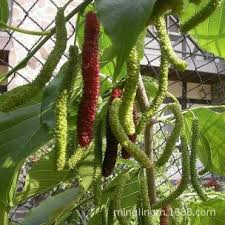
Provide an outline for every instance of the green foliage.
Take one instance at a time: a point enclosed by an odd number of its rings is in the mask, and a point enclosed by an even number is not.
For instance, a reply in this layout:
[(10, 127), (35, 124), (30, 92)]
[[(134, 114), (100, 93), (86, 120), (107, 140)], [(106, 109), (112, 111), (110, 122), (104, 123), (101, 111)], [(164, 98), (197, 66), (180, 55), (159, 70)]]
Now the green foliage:
[(27, 199), (32, 197), (46, 192), (59, 185), (63, 182), (67, 182), (74, 178), (74, 173), (68, 170), (69, 169), (65, 169), (62, 171), (56, 171), (55, 166), (55, 153), (56, 155), (55, 148), (54, 150), (47, 154), (34, 164), (32, 168), (28, 173), (26, 180), (26, 184), (24, 188), (23, 192), (19, 193), (16, 194), (15, 199), (15, 204), (19, 204)]
[[(208, 225), (214, 224), (217, 225), (223, 225), (225, 220), (225, 200), (223, 199), (215, 198), (204, 202), (192, 202), (189, 206), (189, 213), (192, 213), (190, 219), (190, 224), (193, 225), (203, 225), (201, 224)], [(198, 213), (201, 212), (203, 213)]]
[[(138, 214), (137, 217), (137, 225), (145, 225), (145, 224), (144, 221), (145, 223), (144, 218), (142, 214)], [(142, 202), (141, 199), (141, 195), (140, 198), (137, 202), (137, 211), (143, 208)]]
[[(225, 135), (223, 135), (225, 120), (225, 115), (223, 109), (221, 112), (217, 112), (210, 108), (197, 108), (192, 110), (192, 111), (199, 120), (199, 124), (200, 140), (198, 144), (197, 153), (198, 156), (205, 168), (207, 168), (209, 172), (215, 173), (219, 175), (224, 175), (225, 173), (224, 163), (225, 157), (225, 144), (223, 140)], [(185, 131), (188, 137), (190, 143), (191, 141), (191, 128), (192, 114), (188, 112), (185, 116)]]
[[(204, 20), (205, 21), (200, 24), (197, 25), (199, 26), (193, 27), (190, 31), (190, 33), (196, 40), (201, 48), (214, 54), (218, 56), (225, 57), (225, 41), (224, 37), (225, 15), (225, 1), (223, 0), (220, 6), (221, 7), (217, 7), (216, 11), (208, 18)], [(181, 23), (183, 24), (190, 19), (193, 15), (193, 14), (197, 14), (200, 11), (205, 7), (205, 5), (209, 3), (209, 0), (201, 1), (201, 3), (197, 5), (188, 3), (188, 0), (186, 0), (186, 2), (185, 9), (180, 18), (181, 19)]]
[(125, 83), (125, 85), (122, 97), (122, 104), (121, 104), (119, 113), (120, 117), (121, 124), (128, 136), (129, 135), (133, 135), (135, 132), (135, 127), (133, 119), (133, 114), (134, 100), (136, 95), (136, 91), (140, 70), (139, 61), (138, 57), (138, 53), (136, 47), (136, 45), (131, 51), (127, 60), (127, 77)]
[(52, 138), (52, 134), (49, 134), (48, 129), (40, 124), (40, 105), (39, 104), (32, 106), (17, 110), (6, 114), (2, 114), (0, 125), (1, 130), (0, 135), (0, 179), (4, 181), (4, 185), (0, 185), (0, 222), (5, 225), (1, 220), (5, 218), (2, 214), (5, 210), (8, 211), (11, 206), (13, 206), (15, 192), (18, 173), (27, 157), (33, 153)]
[(184, 0), (170, 0), (166, 1), (162, 0), (157, 0), (153, 8), (153, 11), (150, 18), (149, 23), (150, 24), (154, 23), (158, 18), (167, 14), (168, 13), (172, 14), (179, 15), (181, 14), (184, 8)]
[(62, 219), (60, 218), (72, 205), (74, 209), (75, 208), (77, 203), (82, 196), (84, 192), (83, 190), (78, 187), (79, 188), (73, 188), (65, 191), (57, 195), (50, 197), (46, 200), (45, 200), (37, 207), (31, 210), (30, 214), (22, 221), (22, 225), (38, 225), (42, 224), (49, 225), (53, 224), (54, 222), (58, 222), (58, 219)]
[(119, 99), (115, 99), (112, 103), (112, 104), (110, 108), (110, 125), (115, 137), (116, 137), (119, 142), (123, 148), (133, 156), (141, 165), (142, 166), (146, 168), (151, 168), (152, 166), (152, 162), (143, 151), (141, 151), (139, 147), (130, 141), (126, 133), (120, 123), (119, 114), (119, 108), (121, 104), (121, 100)]
[(110, 201), (108, 209), (108, 210), (107, 225), (113, 225), (114, 223), (114, 210), (113, 201)]
[(88, 222), (88, 225), (97, 225), (95, 224), (102, 225), (106, 225), (105, 216), (105, 208), (101, 208), (103, 209), (99, 209), (95, 210), (98, 212), (96, 213), (92, 216)]
[[(66, 175), (64, 178), (65, 180), (75, 178), (79, 179), (79, 183), (78, 187), (70, 189), (52, 197), (51, 197), (44, 201), (37, 207), (32, 210), (25, 219), (22, 224), (25, 225), (27, 224), (32, 225), (38, 225), (43, 223), (49, 225), (55, 222), (61, 222), (69, 216), (72, 210), (76, 208), (79, 203), (78, 201), (82, 198), (85, 193), (89, 188), (93, 180), (94, 172), (93, 153), (90, 153), (83, 159), (82, 164), (78, 165), (75, 171), (68, 176), (68, 171), (66, 170), (57, 173), (62, 176), (62, 173)], [(52, 165), (53, 169), (55, 163), (54, 158), (49, 156), (45, 158), (45, 163), (39, 165), (41, 170), (45, 168), (47, 164)], [(43, 178), (39, 177), (36, 182), (38, 182)], [(41, 168), (43, 164), (44, 168)]]
[(117, 64), (115, 72), (116, 77), (118, 75), (130, 51), (136, 42), (140, 34), (144, 29), (151, 14), (152, 10), (155, 0), (141, 0), (137, 1), (121, 0), (116, 1), (106, 0), (97, 0), (96, 3), (97, 12), (101, 22), (106, 32), (109, 36), (111, 40), (116, 51), (117, 57)]
[(166, 164), (168, 161), (176, 144), (176, 142), (181, 132), (183, 125), (183, 116), (180, 110), (181, 110), (179, 105), (176, 103), (172, 103), (165, 106), (170, 110), (171, 110), (174, 115), (175, 119), (175, 123), (174, 128), (172, 132), (168, 138), (166, 142), (166, 145), (162, 154), (155, 164), (158, 167), (160, 167)]
[[(131, 142), (128, 136), (135, 133), (132, 114), (140, 67), (139, 62), (143, 57), (146, 28), (148, 22), (154, 23), (158, 31), (161, 53), (160, 78), (158, 83), (151, 78), (145, 78), (145, 85), (151, 104), (149, 108), (144, 112), (136, 129), (137, 134), (141, 134), (145, 127), (156, 115), (167, 94), (169, 62), (178, 70), (184, 70), (186, 66), (185, 62), (177, 57), (173, 49), (167, 32), (163, 15), (170, 14), (180, 15), (183, 8), (183, 0), (145, 0), (137, 1), (119, 0), (115, 1), (105, 0), (95, 0), (97, 12), (102, 25), (100, 29), (101, 83), (102, 104), (98, 106), (99, 119), (96, 123), (93, 142), (88, 149), (77, 148), (75, 139), (76, 131), (78, 102), (81, 94), (81, 79), (74, 79), (79, 78), (81, 58), (77, 49), (70, 50), (70, 56), (72, 50), (76, 51), (75, 58), (71, 58), (61, 68), (57, 76), (44, 91), (42, 103), (25, 108), (24, 103), (31, 104), (30, 99), (40, 93), (35, 101), (40, 102), (43, 88), (50, 79), (66, 47), (66, 35), (65, 22), (62, 8), (57, 14), (56, 21), (56, 45), (39, 75), (31, 84), (20, 87), (0, 97), (0, 111), (8, 111), (19, 106), (24, 108), (8, 113), (0, 113), (0, 180), (4, 180), (4, 186), (0, 185), (0, 224), (8, 225), (8, 214), (11, 208), (29, 198), (49, 191), (65, 182), (71, 186), (77, 186), (44, 200), (40, 205), (32, 210), (22, 223), (24, 225), (55, 224), (68, 223), (65, 221), (77, 207), (81, 206), (87, 202), (91, 204), (93, 198), (98, 209), (92, 212), (89, 224), (106, 224), (106, 212), (108, 212), (108, 225), (118, 223), (123, 225), (134, 224), (134, 220), (117, 213), (117, 222), (113, 216), (113, 210), (130, 209), (137, 205), (145, 210), (158, 209), (163, 207), (170, 203), (174, 204), (187, 187), (191, 169), (191, 178), (195, 191), (207, 202), (201, 203), (193, 203), (190, 207), (194, 209), (201, 207), (208, 207), (208, 201), (216, 209), (221, 200), (215, 201), (205, 199), (198, 186), (195, 168), (197, 152), (206, 168), (213, 172), (224, 174), (223, 131), (225, 119), (223, 111), (217, 112), (207, 109), (193, 109), (193, 113), (200, 119), (200, 133), (194, 120), (192, 131), (190, 131), (191, 118), (189, 113), (185, 111), (185, 134), (180, 134), (183, 123), (183, 118), (178, 105), (172, 103), (167, 106), (175, 116), (175, 125), (160, 159), (156, 162), (156, 166), (162, 166), (167, 162), (175, 146), (177, 138), (181, 135), (182, 171), (182, 178), (179, 185), (169, 195), (150, 206), (147, 186), (144, 174), (138, 175), (143, 168), (152, 168), (153, 163), (139, 146)], [(102, 149), (105, 144), (103, 131), (108, 99), (108, 95), (115, 86), (121, 86), (125, 83), (121, 78), (125, 77), (127, 68), (127, 76), (123, 98), (114, 100), (109, 110), (110, 127), (121, 146), (135, 158), (130, 161), (118, 160), (118, 164), (122, 164), (127, 167), (115, 168), (115, 178), (107, 179), (107, 183), (101, 178)], [(34, 153), (53, 138), (57, 147), (40, 159), (28, 173), (26, 184), (22, 193), (15, 193), (19, 172), (27, 157)], [(84, 37), (83, 25), (84, 17), (89, 10), (95, 11), (94, 5), (90, 4), (87, 10), (80, 9), (75, 40), (81, 48)], [(202, 22), (206, 17), (206, 12), (211, 14), (216, 7), (209, 4), (216, 4), (221, 0), (212, 0), (207, 4), (203, 3), (196, 7), (201, 7), (201, 17), (198, 22)], [(155, 223), (155, 219), (143, 215), (138, 222), (145, 225)], [(191, 143), (192, 150), (190, 166), (186, 135)], [(2, 10), (5, 6), (0, 4), (0, 20), (5, 15)], [(58, 154), (58, 171), (55, 167), (55, 158)], [(70, 148), (70, 157), (67, 163), (66, 152)], [(94, 196), (82, 199), (87, 193), (91, 195), (93, 190)], [(219, 207), (218, 212), (222, 214), (224, 210)], [(12, 93), (16, 93), (13, 98), (8, 98)], [(171, 221), (171, 224), (176, 224), (176, 218)], [(193, 224), (197, 224), (196, 220), (191, 217)], [(218, 216), (219, 221), (224, 221), (223, 217)], [(183, 28), (190, 27), (189, 21)], [(197, 20), (195, 15), (190, 21)], [(87, 61), (85, 69), (91, 62)], [(196, 0), (188, 0), (196, 4)], [(196, 218), (202, 223), (202, 218)], [(91, 92), (88, 98), (93, 97)], [(137, 137), (142, 141), (142, 136)], [(90, 56), (88, 49), (86, 54)]]
[[(9, 15), (9, 11), (8, 0), (0, 0), (0, 21), (5, 22), (3, 23), (7, 23)], [(0, 29), (1, 27), (1, 22), (0, 24)]]
[(203, 1), (201, 0), (189, 0), (189, 2), (197, 5), (201, 3)]

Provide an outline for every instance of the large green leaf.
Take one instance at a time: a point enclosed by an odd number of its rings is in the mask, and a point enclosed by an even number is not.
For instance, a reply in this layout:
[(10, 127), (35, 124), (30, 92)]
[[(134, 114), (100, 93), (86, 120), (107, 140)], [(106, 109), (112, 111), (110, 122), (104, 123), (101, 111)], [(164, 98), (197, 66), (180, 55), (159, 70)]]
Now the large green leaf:
[[(70, 213), (76, 206), (76, 204), (83, 195), (89, 188), (92, 183), (94, 175), (94, 160), (93, 151), (91, 151), (78, 165), (75, 171), (71, 172), (66, 170), (62, 172), (57, 172), (54, 170), (55, 166), (54, 165), (55, 161), (53, 156), (54, 152), (50, 153), (33, 168), (29, 174), (30, 178), (29, 182), (31, 185), (36, 183), (39, 191), (46, 190), (53, 187), (61, 182), (74, 178), (77, 178), (79, 181), (79, 185), (75, 188), (66, 191), (62, 193), (55, 196), (49, 198), (41, 203), (38, 207), (34, 208), (26, 218), (22, 224), (25, 225), (37, 225), (44, 224), (49, 225), (55, 222), (62, 222)], [(28, 188), (26, 191), (30, 192), (33, 196), (33, 190)], [(43, 187), (47, 184), (47, 188)]]
[(61, 183), (69, 180), (74, 177), (74, 174), (67, 169), (66, 169), (62, 171), (58, 171), (56, 170), (55, 159), (55, 152), (53, 149), (53, 151), (46, 155), (40, 160), (36, 163), (34, 165), (27, 175), (25, 188), (22, 193), (18, 193), (16, 196), (16, 202), (17, 204), (25, 200), (26, 199), (39, 194), (46, 192), (50, 190)]
[(73, 188), (65, 191), (55, 196), (49, 198), (41, 203), (38, 207), (34, 208), (21, 224), (24, 225), (42, 225), (40, 224), (50, 225), (57, 221), (56, 220), (58, 215), (63, 215), (67, 208), (74, 204), (76, 204), (84, 192), (83, 190), (78, 187), (77, 188)]
[(101, 225), (105, 225), (105, 217), (106, 219), (105, 215), (105, 211), (104, 208), (102, 210), (98, 210), (98, 212), (97, 212), (92, 216), (88, 222), (88, 225), (97, 225), (95, 224)]
[[(5, 23), (7, 23), (9, 15), (9, 13), (8, 0), (0, 0), (0, 21), (1, 21)], [(1, 28), (1, 23), (0, 26)]]
[(158, 91), (158, 81), (152, 77), (150, 76), (142, 76), (143, 82), (145, 87), (146, 93), (148, 97), (148, 99), (152, 100), (153, 99), (155, 98)]
[[(122, 208), (131, 208), (136, 205), (139, 194), (139, 186), (137, 170), (130, 172), (131, 179), (126, 183), (122, 199)], [(105, 191), (103, 194), (103, 203), (106, 204), (109, 199), (110, 198), (114, 197), (115, 193), (115, 187), (119, 184), (118, 182), (123, 174), (127, 172), (127, 170), (123, 172), (122, 172), (115, 177), (106, 187)]]
[(75, 172), (70, 170), (66, 168), (62, 171), (57, 171), (55, 164), (55, 157), (56, 153), (54, 149), (49, 153), (36, 163), (34, 165), (27, 175), (26, 184), (25, 188), (22, 193), (17, 193), (16, 200), (17, 204), (26, 199), (39, 194), (44, 193), (59, 185), (61, 183), (70, 181), (76, 177), (82, 178), (81, 184), (86, 187), (90, 184), (92, 180), (93, 170), (93, 166), (92, 161), (93, 157), (91, 153), (86, 156), (80, 163), (77, 168)]
[(190, 211), (187, 213), (191, 213), (191, 217), (190, 225), (203, 225), (201, 224), (208, 225), (224, 225), (225, 223), (225, 200), (223, 199), (215, 198), (204, 202), (194, 202), (190, 204)]
[(40, 105), (38, 104), (33, 106), (22, 109), (17, 110), (6, 114), (1, 114), (4, 118), (0, 123), (1, 130), (0, 131), (0, 180), (5, 182), (1, 182), (0, 187), (0, 221), (4, 218), (3, 214), (8, 210), (10, 206), (13, 206), (13, 203), (18, 173), (20, 169), (26, 158), (30, 155), (36, 150), (50, 140), (51, 136), (48, 132), (47, 128), (40, 125), (40, 120), (39, 116), (40, 112)]
[[(223, 0), (222, 1), (221, 6), (206, 20), (202, 23), (189, 32), (197, 41), (200, 47), (203, 49), (213, 53), (218, 56), (225, 57), (225, 1)], [(205, 0), (199, 5), (195, 5), (187, 2), (187, 6), (186, 6), (181, 18), (182, 23), (184, 22), (205, 5), (209, 0)], [(185, 1), (188, 2), (187, 0)]]
[(147, 24), (149, 17), (150, 17), (155, 0), (141, 0), (137, 1), (131, 0), (96, 0), (96, 6), (98, 15), (103, 26), (106, 32), (109, 36), (117, 53), (117, 65), (116, 69), (115, 74), (118, 75), (121, 69), (123, 64), (129, 53), (131, 49), (137, 40), (139, 35), (144, 29)]
[[(209, 108), (197, 108), (192, 110), (199, 119), (200, 123), (200, 139), (198, 147), (198, 154), (201, 161), (208, 170), (212, 172), (220, 175), (224, 175), (225, 173), (224, 160), (225, 162), (225, 144), (224, 140), (225, 120), (225, 112), (217, 112)], [(192, 114), (188, 112), (185, 116), (185, 126), (187, 135), (190, 141), (191, 122)]]

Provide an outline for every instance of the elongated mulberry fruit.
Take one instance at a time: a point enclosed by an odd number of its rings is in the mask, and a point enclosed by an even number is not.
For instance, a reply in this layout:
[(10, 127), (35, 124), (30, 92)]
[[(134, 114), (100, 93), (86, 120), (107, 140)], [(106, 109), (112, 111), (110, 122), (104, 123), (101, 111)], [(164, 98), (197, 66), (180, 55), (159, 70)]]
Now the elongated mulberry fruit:
[(166, 145), (162, 154), (158, 160), (157, 160), (155, 165), (158, 167), (160, 167), (166, 164), (168, 161), (176, 144), (176, 142), (181, 132), (181, 130), (183, 126), (183, 118), (182, 114), (180, 110), (180, 106), (176, 103), (172, 103), (166, 106), (171, 110), (175, 117), (175, 124), (174, 128), (172, 132), (167, 140)]
[[(135, 126), (136, 126), (138, 122), (138, 117), (139, 119), (137, 109), (135, 105), (133, 107), (133, 121)], [(129, 159), (131, 156), (123, 147), (121, 151), (122, 157), (124, 159)], [(128, 135), (128, 136), (131, 142), (132, 141), (134, 143), (136, 142), (137, 136), (138, 135), (134, 134), (132, 135)]]
[(69, 52), (69, 60), (67, 66), (67, 67), (64, 78), (57, 97), (56, 104), (56, 126), (55, 130), (56, 142), (55, 146), (57, 153), (57, 170), (62, 170), (65, 166), (66, 162), (66, 158), (68, 141), (68, 103), (71, 85), (71, 80), (73, 80), (75, 75), (74, 70), (76, 66), (78, 58), (78, 48), (73, 46), (71, 46)]
[(121, 102), (122, 101), (118, 98), (116, 98), (112, 103), (111, 107), (110, 105), (110, 109), (109, 116), (110, 126), (112, 130), (114, 135), (124, 149), (130, 153), (132, 157), (136, 160), (145, 168), (151, 168), (153, 165), (153, 163), (143, 151), (136, 145), (130, 141), (120, 122), (119, 115), (119, 109)]
[(143, 113), (140, 119), (136, 128), (136, 134), (139, 135), (143, 130), (147, 124), (151, 122), (151, 120), (155, 114), (156, 114), (158, 109), (163, 102), (166, 96), (167, 92), (168, 80), (169, 64), (168, 59), (165, 53), (162, 48), (161, 55), (160, 75), (159, 84), (159, 88), (157, 92), (156, 96), (153, 101), (149, 108), (148, 108), (146, 112)]
[[(102, 167), (102, 175), (105, 177), (107, 177), (112, 174), (113, 170), (115, 166), (117, 157), (118, 149), (118, 145), (119, 143), (113, 133), (110, 126), (109, 121), (109, 112), (107, 112), (106, 121), (106, 148), (105, 155)], [(112, 101), (116, 98), (120, 98), (122, 94), (122, 90), (118, 88), (116, 88), (112, 90), (111, 98), (110, 101)]]
[(185, 135), (182, 133), (180, 138), (181, 140), (181, 145), (180, 149), (182, 154), (182, 178), (177, 188), (167, 197), (152, 205), (152, 209), (159, 209), (171, 203), (181, 195), (187, 187), (188, 186), (190, 171), (190, 159), (189, 155), (187, 139)]
[(114, 209), (116, 213), (116, 216), (118, 220), (121, 225), (129, 225), (129, 218), (127, 216), (123, 215), (121, 215), (120, 210), (122, 210), (122, 201), (123, 193), (125, 186), (127, 182), (130, 178), (129, 174), (127, 172), (126, 174), (122, 174), (124, 175), (120, 178), (119, 183), (115, 189), (115, 195), (113, 201)]
[(138, 54), (136, 47), (133, 47), (133, 48), (130, 53), (127, 62), (127, 77), (125, 83), (125, 85), (122, 97), (122, 105), (121, 103), (119, 114), (120, 112), (120, 118), (121, 124), (128, 136), (129, 135), (134, 135), (135, 133), (135, 127), (133, 119), (133, 112), (134, 102), (136, 94), (137, 85), (140, 71), (140, 68)]
[(191, 179), (192, 185), (194, 189), (201, 199), (201, 200), (206, 201), (208, 198), (206, 194), (204, 192), (203, 188), (200, 183), (197, 173), (196, 168), (197, 153), (197, 149), (199, 138), (199, 122), (198, 118), (194, 118), (192, 121), (192, 131), (191, 148), (190, 166)]
[(78, 114), (78, 120), (77, 129), (78, 141), (81, 147), (85, 147), (89, 145), (93, 138), (94, 123), (96, 115), (97, 105), (99, 94), (100, 85), (99, 76), (99, 63), (98, 44), (100, 25), (97, 18), (96, 14), (93, 12), (89, 12), (86, 17), (85, 25), (84, 38), (83, 50), (82, 57), (82, 65), (83, 87), (83, 94), (81, 99), (80, 106)]
[(186, 33), (190, 31), (190, 30), (194, 28), (198, 25), (203, 22), (215, 12), (215, 11), (220, 5), (222, 1), (220, 0), (210, 0), (206, 6), (201, 9), (194, 15), (182, 25), (181, 26), (181, 31), (182, 33)]
[(144, 223), (144, 225), (152, 225), (151, 214), (151, 207), (148, 192), (148, 188), (146, 180), (146, 175), (145, 177), (144, 171), (142, 171), (139, 177), (140, 194), (142, 200), (143, 208), (144, 212), (146, 212), (146, 215), (143, 215)]
[(25, 103), (38, 94), (50, 79), (66, 47), (67, 39), (67, 33), (66, 29), (65, 24), (64, 10), (60, 7), (55, 18), (56, 28), (56, 42), (54, 48), (50, 54), (38, 76), (34, 80), (32, 83), (21, 86), (7, 92), (0, 96), (0, 111), (5, 112), (12, 110), (21, 105)]
[(178, 70), (183, 71), (186, 69), (187, 65), (187, 63), (183, 60), (178, 57), (174, 51), (168, 34), (164, 17), (159, 17), (155, 22), (155, 26), (157, 30), (160, 43), (161, 52), (162, 51), (164, 51), (170, 63)]
[(164, 206), (161, 210), (160, 221), (160, 225), (169, 225), (169, 221), (170, 211), (171, 209), (170, 205), (168, 205)]

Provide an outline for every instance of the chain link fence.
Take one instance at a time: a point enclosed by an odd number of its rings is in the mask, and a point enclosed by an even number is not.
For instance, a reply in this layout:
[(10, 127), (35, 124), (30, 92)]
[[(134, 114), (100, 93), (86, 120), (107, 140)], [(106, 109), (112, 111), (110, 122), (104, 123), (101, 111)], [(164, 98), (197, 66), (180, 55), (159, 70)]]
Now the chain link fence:
[[(224, 90), (225, 61), (201, 49), (196, 42), (191, 36), (179, 34), (179, 21), (173, 16), (167, 17), (167, 26), (174, 49), (179, 56), (187, 61), (188, 67), (186, 71), (180, 72), (173, 68), (170, 69), (169, 76), (169, 91), (178, 98), (183, 109), (199, 106), (218, 104), (222, 104), (225, 96)], [(65, 1), (41, 0), (24, 1), (22, 0), (13, 0), (11, 6), (11, 17), (10, 21), (19, 28), (25, 26), (30, 29), (44, 31), (48, 30), (54, 25), (54, 15), (58, 7), (63, 5)], [(0, 36), (1, 40), (0, 59), (1, 72), (12, 69), (20, 60), (34, 49), (42, 39), (36, 36), (25, 36), (12, 31), (1, 31)], [(55, 37), (51, 37), (47, 43), (29, 60), (28, 66), (16, 72), (1, 86), (0, 90), (2, 93), (15, 87), (30, 82), (43, 64), (55, 41)], [(149, 27), (145, 41), (145, 51), (144, 58), (141, 63), (141, 73), (146, 76), (151, 76), (157, 80), (160, 60), (160, 52), (158, 39), (154, 27)], [(179, 143), (177, 148), (167, 165), (167, 172), (162, 179), (157, 177), (157, 188), (159, 189), (165, 185), (178, 183), (181, 176), (181, 166), (179, 148)], [(49, 196), (56, 190), (46, 194), (37, 196), (20, 205), (10, 213), (10, 221), (19, 224), (20, 220), (34, 207)], [(154, 152), (156, 157), (163, 148), (168, 137), (170, 127), (164, 124), (160, 124), (155, 130)], [(19, 177), (18, 192), (23, 190), (24, 185), (27, 172), (32, 166), (32, 159), (30, 159), (23, 168)], [(75, 19), (73, 18), (67, 23), (68, 33), (68, 43), (74, 43)], [(82, 219), (76, 224), (86, 224), (87, 211), (81, 209), (78, 214)], [(214, 177), (212, 174), (205, 174), (201, 179), (208, 179), (212, 177), (223, 182), (223, 178)], [(67, 13), (80, 2), (72, 1)], [(60, 64), (67, 58), (68, 51), (66, 51)], [(166, 193), (162, 192), (160, 194), (168, 194), (169, 190), (167, 189)], [(200, 162), (197, 169), (201, 169)], [(170, 101), (169, 97), (166, 102)]]

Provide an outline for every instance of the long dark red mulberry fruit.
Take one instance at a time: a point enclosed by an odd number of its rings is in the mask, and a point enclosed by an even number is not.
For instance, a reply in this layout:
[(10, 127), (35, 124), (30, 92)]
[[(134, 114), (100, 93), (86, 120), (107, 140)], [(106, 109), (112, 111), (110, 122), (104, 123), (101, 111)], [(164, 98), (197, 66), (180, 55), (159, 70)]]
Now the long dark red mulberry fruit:
[(166, 205), (166, 206), (162, 208), (161, 212), (160, 221), (160, 225), (169, 225), (169, 220), (170, 208), (171, 210), (170, 205)]
[[(112, 174), (114, 168), (116, 163), (118, 149), (118, 145), (119, 143), (115, 137), (111, 129), (109, 122), (109, 112), (107, 112), (106, 123), (106, 144), (107, 142), (106, 148), (105, 155), (102, 167), (102, 175), (105, 177), (107, 177)], [(116, 88), (112, 90), (112, 92), (110, 102), (117, 98), (120, 98), (122, 94), (122, 90), (118, 88)]]
[[(135, 126), (137, 125), (139, 116), (138, 115), (137, 109), (135, 105), (134, 104), (133, 111), (133, 121)], [(123, 147), (121, 151), (122, 157), (124, 159), (129, 159), (131, 156)], [(134, 143), (136, 142), (137, 136), (138, 135), (134, 134), (132, 135), (128, 135), (129, 139)]]
[(93, 12), (89, 12), (86, 16), (85, 25), (84, 38), (82, 58), (82, 66), (83, 88), (83, 94), (81, 99), (79, 111), (78, 116), (77, 133), (78, 137), (78, 141), (81, 147), (87, 147), (92, 140), (93, 136), (94, 123), (96, 115), (97, 105), (99, 94), (100, 85), (99, 76), (99, 58), (98, 43), (100, 27), (96, 14)]

